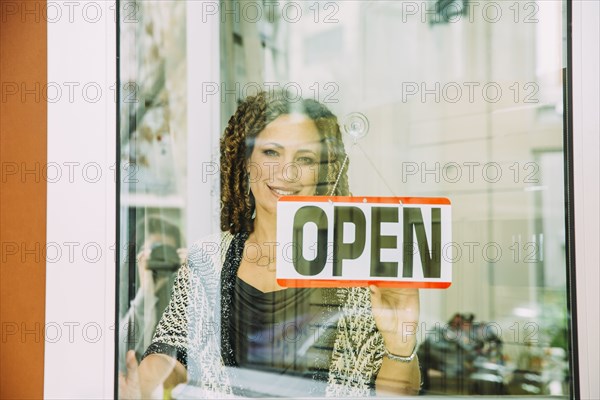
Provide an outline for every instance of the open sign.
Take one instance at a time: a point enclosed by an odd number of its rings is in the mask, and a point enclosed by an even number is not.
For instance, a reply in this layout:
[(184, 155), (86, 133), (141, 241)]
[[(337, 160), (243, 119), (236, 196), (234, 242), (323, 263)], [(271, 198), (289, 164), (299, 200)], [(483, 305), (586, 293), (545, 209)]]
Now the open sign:
[(451, 285), (451, 257), (442, 257), (442, 250), (451, 245), (451, 202), (445, 198), (387, 197), (339, 197), (311, 196), (285, 196), (279, 199), (277, 209), (277, 262), (276, 277), (279, 284), (286, 287), (331, 287), (376, 285), (390, 287), (446, 288)]

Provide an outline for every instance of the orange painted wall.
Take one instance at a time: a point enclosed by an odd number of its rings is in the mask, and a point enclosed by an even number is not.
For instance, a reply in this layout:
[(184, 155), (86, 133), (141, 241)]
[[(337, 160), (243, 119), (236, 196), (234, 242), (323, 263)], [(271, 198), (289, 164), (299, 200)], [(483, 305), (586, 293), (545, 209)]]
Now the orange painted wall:
[[(43, 11), (47, 1), (18, 1), (0, 0), (0, 80), (2, 87), (0, 102), (0, 281), (0, 315), (1, 325), (0, 352), (0, 399), (38, 399), (43, 397), (44, 355), (45, 281), (46, 264), (42, 252), (46, 239), (46, 183), (42, 174), (46, 161), (47, 139), (47, 105), (40, 90), (47, 84), (47, 29)], [(23, 97), (24, 89), (32, 92)], [(25, 170), (32, 171), (24, 175)]]

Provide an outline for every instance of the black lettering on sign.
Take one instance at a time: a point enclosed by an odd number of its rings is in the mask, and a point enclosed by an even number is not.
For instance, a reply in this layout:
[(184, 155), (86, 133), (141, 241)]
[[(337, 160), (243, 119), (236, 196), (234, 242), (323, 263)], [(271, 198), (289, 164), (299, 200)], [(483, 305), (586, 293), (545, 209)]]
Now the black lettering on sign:
[(372, 207), (371, 214), (371, 277), (398, 277), (398, 262), (381, 262), (381, 249), (397, 248), (397, 236), (381, 236), (381, 223), (389, 222), (393, 222), (397, 223), (399, 217), (398, 208), (394, 207)]
[[(304, 206), (297, 211), (294, 218), (293, 227), (293, 247), (292, 245), (294, 267), (299, 274), (306, 276), (313, 276), (318, 274), (324, 269), (327, 258), (327, 241), (328, 219), (325, 211), (318, 207), (314, 206)], [(305, 224), (311, 222), (317, 224), (317, 246), (316, 244), (317, 253), (314, 260), (307, 260), (304, 256), (303, 252), (304, 234), (304, 228)]]
[[(333, 249), (333, 276), (343, 276), (342, 271), (342, 263), (344, 259), (357, 259), (363, 252), (365, 247), (366, 237), (366, 219), (364, 213), (360, 208), (352, 206), (340, 206), (334, 208), (334, 224), (335, 222), (333, 237), (334, 246)], [(349, 223), (354, 224), (355, 237), (354, 242), (348, 243), (344, 243), (344, 224)]]
[(423, 270), (423, 274), (424, 278), (441, 278), (441, 208), (432, 208), (431, 215), (431, 235), (432, 250), (430, 254), (425, 231), (421, 210), (420, 208), (415, 208), (405, 207), (403, 212), (404, 220), (404, 226), (403, 277), (413, 278), (413, 250), (412, 246), (413, 240), (413, 226), (416, 234), (417, 244)]

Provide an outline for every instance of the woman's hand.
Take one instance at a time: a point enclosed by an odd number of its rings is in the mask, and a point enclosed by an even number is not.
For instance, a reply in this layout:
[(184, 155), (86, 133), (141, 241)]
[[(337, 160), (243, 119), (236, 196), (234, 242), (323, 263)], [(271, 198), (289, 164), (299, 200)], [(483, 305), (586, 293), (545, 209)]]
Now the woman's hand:
[[(371, 299), (374, 318), (378, 329), (383, 336), (384, 344), (388, 352), (398, 356), (407, 357), (411, 355), (416, 345), (416, 336), (419, 319), (419, 294), (418, 289), (394, 289), (382, 288), (371, 285)], [(401, 362), (384, 357), (376, 379), (376, 390), (378, 395), (415, 395), (419, 393), (421, 379), (418, 361), (415, 357), (411, 362)]]
[(372, 308), (377, 328), (383, 336), (385, 346), (390, 353), (400, 356), (410, 356), (416, 344), (416, 336), (419, 319), (420, 308), (419, 305), (419, 293), (418, 289), (407, 289), (385, 288), (378, 287), (370, 284)]
[(142, 398), (137, 361), (133, 350), (128, 350), (126, 357), (127, 374), (126, 375), (119, 371), (119, 388), (118, 399), (140, 399)]
[(165, 391), (173, 389), (177, 384), (187, 382), (187, 372), (184, 366), (174, 358), (163, 354), (151, 354), (145, 357), (142, 362), (138, 365), (134, 350), (128, 350), (126, 357), (127, 375), (119, 373), (119, 399), (164, 399)]

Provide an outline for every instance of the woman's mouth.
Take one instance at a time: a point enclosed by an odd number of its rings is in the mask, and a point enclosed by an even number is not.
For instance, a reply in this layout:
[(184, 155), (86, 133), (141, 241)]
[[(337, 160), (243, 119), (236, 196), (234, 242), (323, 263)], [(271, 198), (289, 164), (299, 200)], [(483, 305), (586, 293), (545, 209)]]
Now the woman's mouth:
[(267, 185), (272, 192), (279, 197), (280, 196), (290, 196), (298, 194), (301, 191), (298, 189), (292, 189), (288, 188), (274, 187)]

